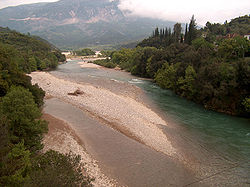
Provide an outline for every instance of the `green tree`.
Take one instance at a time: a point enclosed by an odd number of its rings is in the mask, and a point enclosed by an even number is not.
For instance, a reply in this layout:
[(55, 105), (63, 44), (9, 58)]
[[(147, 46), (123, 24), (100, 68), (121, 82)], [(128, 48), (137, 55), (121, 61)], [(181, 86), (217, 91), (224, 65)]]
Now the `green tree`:
[(29, 60), (29, 64), (31, 72), (32, 71), (36, 71), (37, 69), (37, 63), (35, 57), (30, 57)]
[(30, 170), (31, 166), (30, 155), (30, 151), (26, 149), (23, 142), (20, 142), (12, 147), (12, 148), (8, 154), (1, 158), (2, 165), (0, 169), (0, 184), (3, 186), (22, 186), (29, 180), (29, 176), (28, 174)]
[(244, 58), (246, 52), (248, 52), (250, 48), (250, 43), (247, 39), (239, 37), (236, 37), (234, 38), (222, 40), (220, 44), (219, 45), (218, 49), (218, 53), (221, 58), (230, 59)]
[(194, 47), (203, 59), (207, 58), (211, 58), (210, 57), (214, 52), (215, 54), (215, 49), (214, 51), (215, 46), (211, 43), (210, 43), (203, 38), (198, 38), (192, 41), (192, 46), (194, 46)]
[(74, 51), (73, 50), (74, 55), (80, 56), (84, 56), (95, 55), (95, 51), (92, 50), (88, 48), (85, 48), (85, 49)]
[(191, 44), (192, 41), (197, 38), (197, 33), (196, 24), (195, 20), (196, 21), (194, 18), (194, 15), (193, 15), (190, 21), (187, 34), (185, 43), (190, 44)]
[(64, 155), (55, 151), (51, 150), (40, 156), (33, 161), (32, 166), (32, 171), (30, 177), (31, 179), (27, 186), (66, 186), (64, 187), (71, 186), (81, 186), (90, 187), (93, 180), (92, 178), (88, 177), (84, 171), (84, 165), (80, 163), (81, 157), (71, 153)]
[(164, 63), (163, 67), (157, 72), (155, 80), (158, 85), (163, 88), (172, 89), (176, 88), (175, 87), (176, 80), (177, 66), (179, 65), (172, 65), (174, 64), (169, 65), (169, 63)]
[[(59, 50), (52, 45), (40, 38), (35, 36), (30, 36), (6, 29), (0, 27), (0, 61), (2, 62), (1, 58), (3, 57), (8, 59), (8, 63), (11, 64), (12, 59), (17, 64), (18, 70), (21, 70), (25, 72), (35, 71), (40, 64), (39, 60), (42, 59), (48, 58), (50, 62), (52, 68), (56, 67), (59, 60), (64, 62), (65, 56), (61, 54)], [(2, 56), (2, 52), (5, 53), (5, 56)], [(46, 66), (49, 67), (51, 66)]]
[(175, 42), (180, 42), (181, 38), (181, 34), (182, 28), (180, 23), (176, 23), (174, 26), (174, 31), (173, 35), (174, 33), (174, 38)]
[(159, 36), (159, 28), (157, 27), (154, 32), (154, 36), (157, 37)]
[(120, 68), (128, 71), (131, 71), (131, 69), (133, 65), (133, 63), (132, 62), (135, 51), (135, 49), (126, 49), (124, 48), (119, 51), (115, 51), (112, 55), (111, 63), (112, 62), (120, 66)]
[(48, 56), (48, 61), (49, 59), (50, 63), (49, 67), (53, 69), (55, 69), (58, 65), (58, 60), (56, 56), (52, 53), (51, 52)]
[(185, 43), (187, 43), (188, 29), (188, 25), (186, 23), (185, 27), (184, 40)]
[(27, 90), (22, 87), (12, 87), (5, 97), (3, 97), (1, 102), (0, 109), (10, 122), (9, 132), (12, 143), (17, 143), (23, 140), (26, 147), (33, 151), (39, 150), (43, 147), (41, 142), (43, 133), (47, 132), (47, 123), (42, 120), (37, 119), (41, 117), (41, 113), (34, 101), (31, 93)]
[(250, 113), (250, 97), (247, 98), (246, 97), (242, 103), (245, 108), (245, 111), (249, 113)]
[(156, 48), (152, 47), (146, 47), (144, 48), (138, 47), (134, 50), (136, 50), (133, 56), (133, 61), (132, 59), (133, 67), (131, 69), (131, 74), (136, 75), (138, 75), (144, 77), (149, 77), (149, 76), (146, 69), (147, 65), (147, 63), (150, 58), (157, 50)]
[(46, 60), (41, 60), (39, 66), (39, 70), (43, 70), (46, 69), (47, 65), (46, 67)]
[(159, 49), (155, 51), (151, 57), (147, 60), (147, 64), (146, 69), (147, 73), (151, 78), (155, 78), (155, 75), (157, 72), (162, 66), (166, 61), (165, 60), (165, 51), (163, 50), (159, 50)]
[(195, 95), (196, 91), (195, 86), (195, 82), (197, 75), (193, 67), (189, 65), (186, 69), (185, 72), (185, 78), (181, 77), (179, 78), (177, 83), (182, 94), (181, 95), (186, 97), (190, 99)]

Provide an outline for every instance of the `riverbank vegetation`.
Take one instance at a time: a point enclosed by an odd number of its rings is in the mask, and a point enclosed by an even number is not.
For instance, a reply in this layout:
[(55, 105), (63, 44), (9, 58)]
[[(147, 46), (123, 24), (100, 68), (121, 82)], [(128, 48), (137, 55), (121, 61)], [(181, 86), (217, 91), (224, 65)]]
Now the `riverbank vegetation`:
[(59, 61), (65, 60), (65, 56), (61, 55), (60, 51), (49, 44), (32, 36), (24, 35), (6, 28), (0, 28), (0, 186), (76, 186), (80, 185), (91, 186), (91, 179), (83, 173), (83, 167), (78, 156), (70, 154), (66, 155), (53, 151), (42, 153), (43, 144), (42, 143), (43, 136), (48, 130), (48, 126), (47, 122), (41, 119), (41, 108), (45, 92), (36, 85), (31, 85), (31, 78), (24, 74), (38, 69), (39, 70), (56, 67)]
[(76, 50), (72, 52), (74, 54), (72, 55), (79, 56), (86, 56), (95, 55), (95, 51), (92, 50), (88, 48), (87, 48), (80, 50)]
[(107, 68), (114, 68), (118, 65), (112, 62), (108, 59), (101, 59), (99, 60), (94, 60), (92, 63), (102, 66), (106, 67)]
[(202, 105), (209, 109), (234, 115), (250, 116), (249, 108), (250, 88), (250, 41), (243, 37), (250, 32), (250, 16), (243, 16), (232, 20), (228, 23), (220, 24), (211, 24), (209, 21), (204, 28), (198, 29), (194, 17), (193, 17), (183, 30), (180, 23), (175, 24), (173, 30), (169, 28), (163, 29), (156, 28), (151, 36), (139, 43), (137, 47), (133, 49), (124, 49), (110, 53), (110, 62), (119, 65), (120, 68), (130, 72), (134, 75), (154, 79), (159, 86), (166, 89), (170, 89), (179, 95)]

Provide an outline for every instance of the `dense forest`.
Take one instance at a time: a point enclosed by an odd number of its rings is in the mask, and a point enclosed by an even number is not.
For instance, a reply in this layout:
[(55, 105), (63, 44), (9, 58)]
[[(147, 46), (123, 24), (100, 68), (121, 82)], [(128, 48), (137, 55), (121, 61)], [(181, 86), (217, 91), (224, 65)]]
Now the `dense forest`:
[(135, 75), (143, 77), (152, 78), (160, 87), (173, 90), (176, 94), (203, 105), (208, 109), (210, 109), (234, 115), (250, 116), (250, 41), (243, 36), (250, 33), (250, 16), (245, 16), (239, 17), (232, 20), (228, 23), (221, 24), (208, 22), (204, 28), (198, 29), (193, 15), (188, 25), (187, 23), (184, 30), (179, 22), (175, 24), (173, 30), (169, 28), (163, 29), (156, 28), (151, 36), (139, 43), (137, 47), (133, 49), (124, 49), (109, 53), (110, 60), (102, 61), (97, 63), (101, 64), (112, 63), (114, 67), (117, 65), (121, 68)]
[(82, 173), (83, 166), (80, 161), (80, 157), (72, 154), (63, 155), (55, 151), (49, 151), (45, 153), (41, 152), (43, 146), (42, 142), (43, 134), (48, 131), (48, 126), (47, 122), (41, 119), (41, 106), (43, 105), (44, 91), (36, 85), (31, 85), (31, 79), (25, 73), (33, 71), (56, 67), (59, 61), (64, 61), (65, 57), (61, 55), (60, 51), (48, 43), (36, 38), (32, 36), (24, 35), (6, 28), (0, 28), (0, 186), (77, 186), (81, 184), (87, 186), (91, 186), (91, 179)]
[(25, 35), (9, 29), (0, 27), (0, 46), (3, 48), (7, 48), (11, 51), (13, 51), (13, 55), (15, 55), (15, 60), (17, 63), (19, 69), (24, 72), (29, 72), (37, 70), (42, 70), (52, 68), (56, 68), (58, 61), (62, 62), (66, 60), (65, 56), (61, 54), (60, 50), (55, 47), (42, 39), (36, 36)]

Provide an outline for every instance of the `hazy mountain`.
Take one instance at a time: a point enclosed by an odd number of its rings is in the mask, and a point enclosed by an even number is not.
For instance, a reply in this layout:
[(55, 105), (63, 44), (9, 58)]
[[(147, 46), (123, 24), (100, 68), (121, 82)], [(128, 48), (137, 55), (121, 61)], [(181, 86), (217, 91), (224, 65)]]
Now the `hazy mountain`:
[(47, 40), (61, 48), (84, 47), (89, 45), (110, 44), (116, 44), (121, 42), (141, 39), (150, 34), (156, 26), (163, 27), (171, 26), (175, 23), (153, 19), (128, 16), (118, 8), (118, 1), (100, 0), (62, 0), (54, 3), (40, 3), (28, 5), (23, 5), (15, 7), (9, 7), (0, 10), (0, 26), (10, 27), (12, 29), (25, 33), (29, 32), (39, 36)]

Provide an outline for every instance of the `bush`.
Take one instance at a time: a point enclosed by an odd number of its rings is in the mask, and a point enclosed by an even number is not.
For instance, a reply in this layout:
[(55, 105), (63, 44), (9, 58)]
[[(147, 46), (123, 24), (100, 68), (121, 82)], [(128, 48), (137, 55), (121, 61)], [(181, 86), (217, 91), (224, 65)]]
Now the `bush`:
[(42, 120), (38, 120), (41, 116), (41, 112), (35, 103), (32, 95), (29, 91), (22, 87), (12, 87), (8, 93), (2, 99), (0, 107), (1, 112), (5, 115), (10, 122), (9, 132), (12, 143), (17, 143), (23, 140), (26, 147), (27, 147), (33, 151), (41, 150), (42, 146), (41, 142), (43, 133), (47, 132), (47, 123)]
[(92, 186), (90, 182), (94, 180), (89, 177), (84, 173), (84, 168), (82, 163), (81, 165), (81, 158), (79, 155), (77, 156), (71, 153), (65, 155), (52, 150), (51, 150), (38, 157), (33, 161), (32, 166), (32, 171), (30, 176), (31, 180), (27, 186), (42, 186), (40, 187), (47, 186), (83, 186), (87, 187)]
[(84, 56), (95, 55), (95, 51), (92, 50), (88, 48), (86, 48), (81, 50), (75, 51), (73, 51), (73, 54), (79, 56)]
[(97, 60), (93, 61), (93, 63), (98, 65), (103, 66), (107, 68), (115, 68), (117, 65), (109, 60), (110, 59), (104, 59), (102, 60)]

